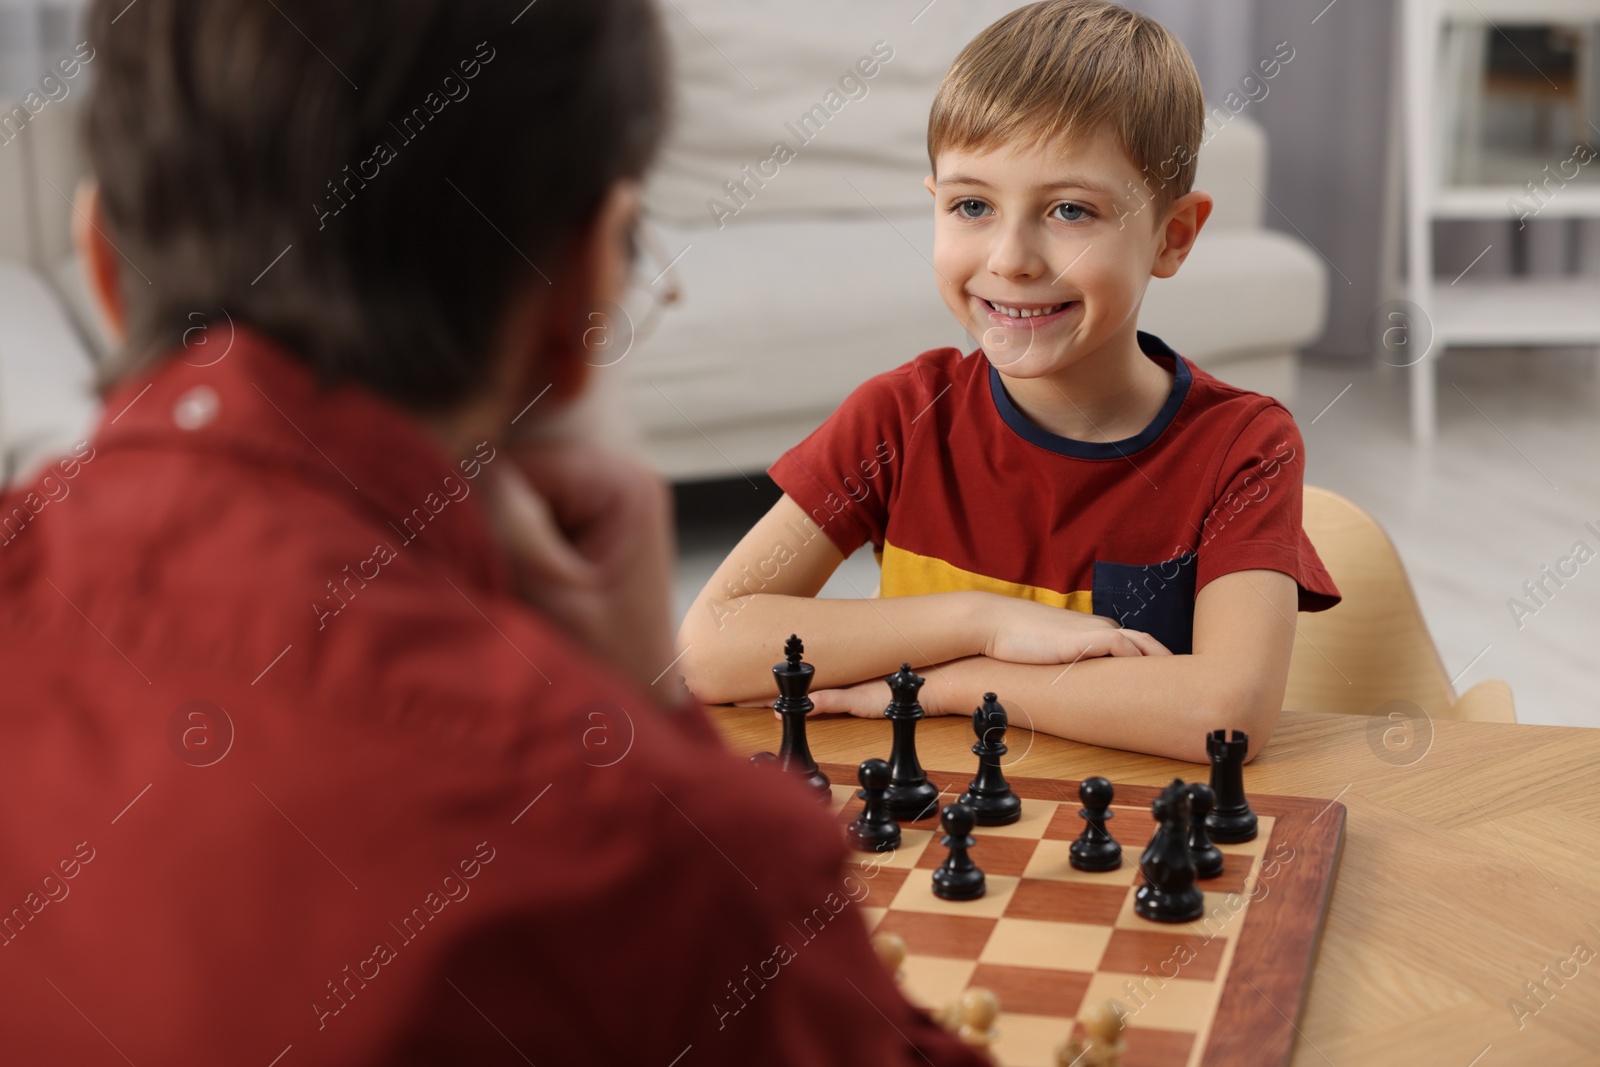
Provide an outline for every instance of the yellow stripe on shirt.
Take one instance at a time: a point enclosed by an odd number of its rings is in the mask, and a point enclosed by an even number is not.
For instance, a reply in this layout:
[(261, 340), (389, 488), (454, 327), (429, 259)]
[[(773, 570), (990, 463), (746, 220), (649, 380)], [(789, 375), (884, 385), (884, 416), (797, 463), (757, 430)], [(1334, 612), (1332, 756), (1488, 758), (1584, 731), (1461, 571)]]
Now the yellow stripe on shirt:
[(1035, 586), (1001, 580), (957, 567), (943, 560), (904, 550), (886, 542), (879, 556), (882, 577), (879, 596), (893, 597), (968, 590), (992, 592), (1092, 614), (1092, 591), (1060, 592)]

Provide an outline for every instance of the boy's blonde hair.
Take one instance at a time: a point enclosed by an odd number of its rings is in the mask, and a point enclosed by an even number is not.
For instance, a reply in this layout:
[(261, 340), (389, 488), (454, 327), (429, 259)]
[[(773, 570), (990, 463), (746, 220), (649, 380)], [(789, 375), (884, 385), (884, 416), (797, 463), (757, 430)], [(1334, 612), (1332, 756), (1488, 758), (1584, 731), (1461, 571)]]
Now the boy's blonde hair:
[(1127, 157), (1143, 172), (1145, 189), (1134, 191), (1143, 200), (1154, 200), (1158, 213), (1192, 189), (1198, 152), (1204, 135), (1204, 95), (1193, 61), (1180, 41), (1159, 22), (1105, 0), (1044, 0), (1009, 13), (984, 30), (962, 50), (941, 83), (929, 115), (928, 148), (931, 166), (941, 150), (986, 151), (1012, 142), (1058, 143), (1091, 135), (1108, 122)]

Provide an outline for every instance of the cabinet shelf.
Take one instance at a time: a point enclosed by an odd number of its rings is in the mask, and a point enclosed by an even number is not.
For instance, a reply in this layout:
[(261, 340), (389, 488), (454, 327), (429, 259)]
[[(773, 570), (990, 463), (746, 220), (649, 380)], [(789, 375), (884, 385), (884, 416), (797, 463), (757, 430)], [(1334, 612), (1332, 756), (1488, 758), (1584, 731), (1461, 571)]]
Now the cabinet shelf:
[(1593, 0), (1439, 0), (1443, 15), (1457, 21), (1481, 21), (1486, 19), (1496, 23), (1529, 24), (1590, 21), (1596, 19), (1596, 5)]
[(1442, 284), (1435, 287), (1430, 315), (1433, 323), (1435, 351), (1441, 344), (1514, 346), (1519, 345), (1581, 346), (1600, 344), (1600, 281), (1592, 278), (1517, 278), (1480, 282), (1464, 280), (1454, 285)]
[(1466, 186), (1447, 187), (1434, 194), (1432, 215), (1436, 218), (1516, 220), (1520, 215), (1511, 205), (1512, 200), (1538, 207), (1534, 214), (1539, 218), (1600, 218), (1600, 182), (1573, 182), (1555, 190), (1540, 207), (1524, 188), (1508, 185)]

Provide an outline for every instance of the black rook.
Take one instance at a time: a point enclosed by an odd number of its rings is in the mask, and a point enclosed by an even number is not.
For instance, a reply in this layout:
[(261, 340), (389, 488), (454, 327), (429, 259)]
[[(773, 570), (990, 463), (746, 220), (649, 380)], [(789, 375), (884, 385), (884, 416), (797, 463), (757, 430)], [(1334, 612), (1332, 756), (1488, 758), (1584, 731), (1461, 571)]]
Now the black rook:
[(1227, 730), (1210, 731), (1207, 738), (1207, 749), (1211, 764), (1210, 786), (1215, 795), (1215, 808), (1205, 818), (1205, 826), (1212, 840), (1221, 843), (1238, 843), (1254, 840), (1258, 831), (1258, 818), (1250, 807), (1244, 790), (1242, 770), (1248, 747), (1248, 736), (1242, 731), (1234, 730), (1230, 739)]

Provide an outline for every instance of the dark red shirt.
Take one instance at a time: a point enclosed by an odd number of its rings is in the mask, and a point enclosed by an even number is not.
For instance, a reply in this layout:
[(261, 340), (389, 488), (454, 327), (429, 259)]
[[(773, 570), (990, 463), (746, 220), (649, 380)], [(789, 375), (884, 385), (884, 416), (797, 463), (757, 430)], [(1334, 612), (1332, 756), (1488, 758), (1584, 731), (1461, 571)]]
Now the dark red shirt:
[(1194, 606), (1199, 590), (1221, 575), (1256, 568), (1279, 571), (1296, 579), (1300, 611), (1319, 611), (1337, 604), (1340, 596), (1301, 526), (1304, 445), (1292, 417), (1276, 400), (1228, 385), (1188, 362), (1151, 334), (1137, 335), (1143, 354), (1174, 376), (1166, 405), (1140, 434), (1122, 441), (1094, 443), (1063, 438), (1036, 425), (1013, 404), (999, 372), (980, 351), (964, 356), (955, 348), (933, 350), (860, 386), (827, 422), (773, 465), (771, 475), (846, 555), (871, 542), (880, 560), (884, 597), (979, 589), (1101, 615), (1154, 636), (1175, 654), (1191, 653)]
[(408, 416), (359, 388), (320, 389), (304, 366), (242, 331), (220, 361), (184, 352), (115, 390), (96, 435), (32, 482), (0, 494), (0, 1058), (6, 1065), (305, 1064), (971, 1064), (979, 1061), (907, 1005), (871, 953), (858, 915), (866, 888), (846, 874), (838, 829), (788, 781), (726, 753), (701, 711), (667, 713), (514, 598), (481, 507), (485, 469), (512, 461), (488, 445), (455, 462)]

